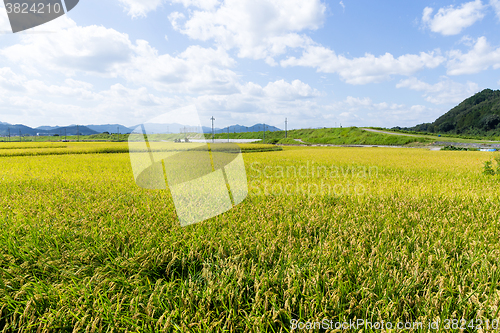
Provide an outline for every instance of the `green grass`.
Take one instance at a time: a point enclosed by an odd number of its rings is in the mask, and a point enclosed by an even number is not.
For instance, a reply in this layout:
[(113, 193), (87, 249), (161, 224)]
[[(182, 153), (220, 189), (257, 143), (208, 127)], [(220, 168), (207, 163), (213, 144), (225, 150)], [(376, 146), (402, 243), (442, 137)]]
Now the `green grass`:
[(500, 138), (496, 137), (475, 136), (469, 135), (462, 135), (442, 133), (441, 134), (437, 133), (421, 132), (407, 130), (397, 129), (387, 129), (375, 127), (369, 127), (371, 128), (391, 133), (401, 133), (419, 137), (424, 138), (428, 138), (434, 141), (456, 142), (469, 143), (483, 143), (500, 142), (498, 141), (491, 141), (494, 140), (500, 140)]
[[(265, 142), (274, 144), (278, 143), (283, 144), (302, 144), (298, 142), (294, 139), (299, 139), (308, 144), (323, 144), (346, 145), (404, 145), (415, 142), (426, 143), (434, 142), (432, 140), (423, 136), (419, 138), (408, 136), (395, 136), (370, 132), (354, 127), (346, 128), (305, 129), (297, 130), (292, 130), (287, 132), (287, 138), (285, 138), (285, 131), (265, 132)], [(248, 139), (255, 138), (264, 139), (264, 132), (249, 132), (247, 133), (230, 133), (228, 137), (238, 139)], [(227, 138), (228, 134), (218, 134), (214, 137), (221, 139)]]
[[(426, 321), (449, 318), (490, 319), (499, 317), (500, 297), (500, 249), (499, 236), (500, 224), (499, 177), (482, 176), (482, 163), (495, 153), (379, 148), (323, 148), (287, 147), (280, 151), (244, 154), (250, 192), (248, 198), (233, 210), (212, 219), (184, 228), (179, 227), (170, 192), (139, 189), (135, 184), (127, 154), (79, 154), (0, 157), (0, 325), (4, 332), (91, 332), (223, 332), (288, 332), (291, 319), (307, 321), (328, 319), (338, 321), (361, 318), (377, 321)], [(324, 186), (324, 193), (314, 193), (315, 186)]]
[[(492, 142), (478, 137), (474, 137), (446, 134), (439, 137), (435, 134), (397, 130), (393, 130), (378, 128), (373, 128), (394, 134), (389, 134), (375, 133), (366, 131), (361, 128), (352, 127), (343, 128), (304, 129), (288, 131), (286, 139), (284, 131), (270, 132), (266, 131), (265, 136), (263, 132), (251, 132), (229, 133), (229, 138), (234, 139), (260, 139), (263, 141), (255, 143), (299, 145), (302, 144), (294, 139), (301, 139), (307, 144), (359, 145), (425, 145), (437, 141), (441, 141), (471, 143), (487, 143)], [(66, 140), (71, 143), (79, 141), (82, 142), (124, 142), (128, 141), (128, 135), (124, 134), (98, 134), (86, 136), (68, 136)], [(23, 144), (27, 142), (61, 142), (65, 137), (55, 136), (57, 137), (23, 137), (21, 143), (17, 137), (12, 137), (10, 142), (7, 142), (8, 138), (0, 138), (0, 144)], [(151, 140), (169, 138), (171, 139), (179, 137), (179, 134), (160, 135), (150, 135)], [(228, 133), (215, 134), (216, 139), (228, 139)], [(211, 134), (204, 134), (207, 139), (212, 138)], [(410, 134), (406, 136), (397, 135), (397, 134)]]
[(20, 143), (29, 142), (60, 142), (63, 140), (67, 140), (73, 142), (86, 142), (124, 142), (128, 140), (128, 134), (104, 134), (99, 134), (88, 135), (84, 135), (76, 136), (78, 135), (58, 136), (24, 136), (20, 138), (18, 137), (0, 137), (0, 142)]
[[(129, 147), (128, 143), (116, 142), (70, 142), (60, 143), (46, 142), (42, 143), (28, 142), (15, 143), (13, 142), (0, 143), (0, 157), (15, 156), (31, 156), (54, 155), (83, 154), (100, 154), (123, 153), (129, 153)], [(279, 151), (283, 149), (278, 146), (267, 144), (237, 144), (243, 153), (273, 151)], [(178, 147), (183, 147), (181, 142)]]
[[(270, 132), (265, 132), (266, 143), (272, 143), (300, 145), (295, 139), (300, 139), (306, 143), (311, 144), (355, 145), (425, 145), (433, 142), (440, 141), (463, 143), (489, 143), (493, 142), (479, 137), (462, 137), (458, 135), (444, 134), (440, 137), (435, 134), (398, 130), (394, 130), (372, 127), (374, 129), (394, 134), (377, 133), (366, 131), (361, 128), (351, 127), (346, 128), (303, 129), (288, 131), (286, 139), (284, 131)], [(243, 133), (229, 133), (230, 139), (264, 139), (264, 132), (245, 132)], [(219, 139), (226, 139), (228, 134), (216, 134), (215, 137)], [(206, 138), (212, 138), (207, 133)], [(400, 135), (401, 134), (408, 134), (408, 136)]]

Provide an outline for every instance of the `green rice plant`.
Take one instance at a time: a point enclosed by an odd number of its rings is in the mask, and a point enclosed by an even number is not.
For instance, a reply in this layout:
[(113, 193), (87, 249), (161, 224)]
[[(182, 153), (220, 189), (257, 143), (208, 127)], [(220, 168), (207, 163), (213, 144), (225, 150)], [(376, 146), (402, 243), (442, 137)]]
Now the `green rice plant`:
[(495, 155), (494, 159), (496, 163), (496, 174), (499, 175), (500, 175), (500, 155), (495, 154), (496, 156)]
[(483, 170), (483, 174), (488, 175), (495, 175), (495, 170), (493, 169), (492, 162), (490, 159), (489, 161), (485, 161), (484, 164)]
[(249, 192), (247, 199), (232, 210), (206, 221), (183, 228), (179, 226), (172, 198), (168, 190), (148, 190), (137, 187), (134, 181), (128, 154), (93, 154), (109, 145), (74, 147), (76, 153), (61, 155), (0, 156), (0, 327), (6, 332), (289, 332), (292, 321), (353, 320), (424, 322), (451, 319), (498, 320), (500, 304), (500, 245), (498, 241), (500, 226), (500, 196), (497, 183), (481, 174), (481, 162), (475, 152), (431, 151), (420, 149), (366, 148), (286, 147), (279, 151), (244, 154)]

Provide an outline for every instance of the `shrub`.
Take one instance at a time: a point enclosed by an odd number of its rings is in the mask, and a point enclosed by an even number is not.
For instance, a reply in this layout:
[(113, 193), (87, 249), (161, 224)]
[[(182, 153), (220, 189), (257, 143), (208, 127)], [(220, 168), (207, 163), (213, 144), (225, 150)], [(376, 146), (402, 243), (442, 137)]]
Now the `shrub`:
[[(495, 175), (495, 170), (494, 170), (492, 165), (492, 161), (491, 160), (489, 161), (485, 161), (484, 164), (483, 170), (483, 174), (488, 175)], [(498, 164), (497, 166), (497, 173), (498, 171)]]

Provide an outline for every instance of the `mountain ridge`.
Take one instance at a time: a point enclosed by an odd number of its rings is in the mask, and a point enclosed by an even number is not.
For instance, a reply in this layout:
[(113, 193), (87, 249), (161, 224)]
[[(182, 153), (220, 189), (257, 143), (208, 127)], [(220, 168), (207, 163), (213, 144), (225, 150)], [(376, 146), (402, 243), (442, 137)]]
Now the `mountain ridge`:
[[(131, 132), (140, 125), (128, 127), (118, 124), (90, 125), (86, 125), (50, 126), (39, 126), (34, 128), (21, 124), (11, 124), (0, 121), (0, 136), (18, 136), (21, 132), (21, 136), (28, 136), (68, 135), (89, 135), (107, 132), (111, 134), (117, 133), (118, 128), (120, 134), (127, 134)], [(180, 124), (164, 124), (146, 123), (147, 131), (154, 134), (177, 133), (187, 126)], [(249, 132), (259, 132), (264, 130), (264, 124), (258, 124), (248, 127), (237, 124), (222, 128), (214, 128), (215, 134), (227, 133), (228, 129), (230, 133)], [(266, 131), (273, 132), (282, 130), (277, 127), (265, 124)], [(201, 126), (203, 133), (207, 134), (212, 133), (212, 127)]]
[(466, 135), (495, 136), (500, 136), (500, 90), (485, 89), (466, 99), (431, 123), (424, 123), (408, 128), (395, 127), (394, 129), (398, 129), (421, 132), (440, 133)]

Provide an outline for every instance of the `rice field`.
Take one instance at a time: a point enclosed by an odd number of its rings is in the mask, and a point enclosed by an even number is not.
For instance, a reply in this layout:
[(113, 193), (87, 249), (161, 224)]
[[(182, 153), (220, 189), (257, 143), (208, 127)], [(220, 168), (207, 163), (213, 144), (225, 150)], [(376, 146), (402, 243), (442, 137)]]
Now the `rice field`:
[[(433, 151), (423, 149), (286, 147), (281, 151), (269, 151), (244, 154), (249, 192), (247, 199), (231, 211), (206, 221), (183, 228), (179, 225), (169, 190), (143, 190), (134, 183), (128, 154), (122, 151), (126, 145), (121, 143), (46, 144), (39, 143), (0, 146), (0, 332), (287, 332), (307, 328), (317, 331), (335, 331), (313, 326), (317, 323), (351, 323), (356, 321), (422, 323), (404, 331), (430, 331), (429, 323), (439, 323), (439, 329), (449, 331), (494, 331), (494, 321), (500, 318), (500, 226), (499, 177), (482, 175), (483, 162), (496, 154), (487, 152)], [(341, 330), (370, 332), (391, 331), (374, 327), (357, 326)]]

